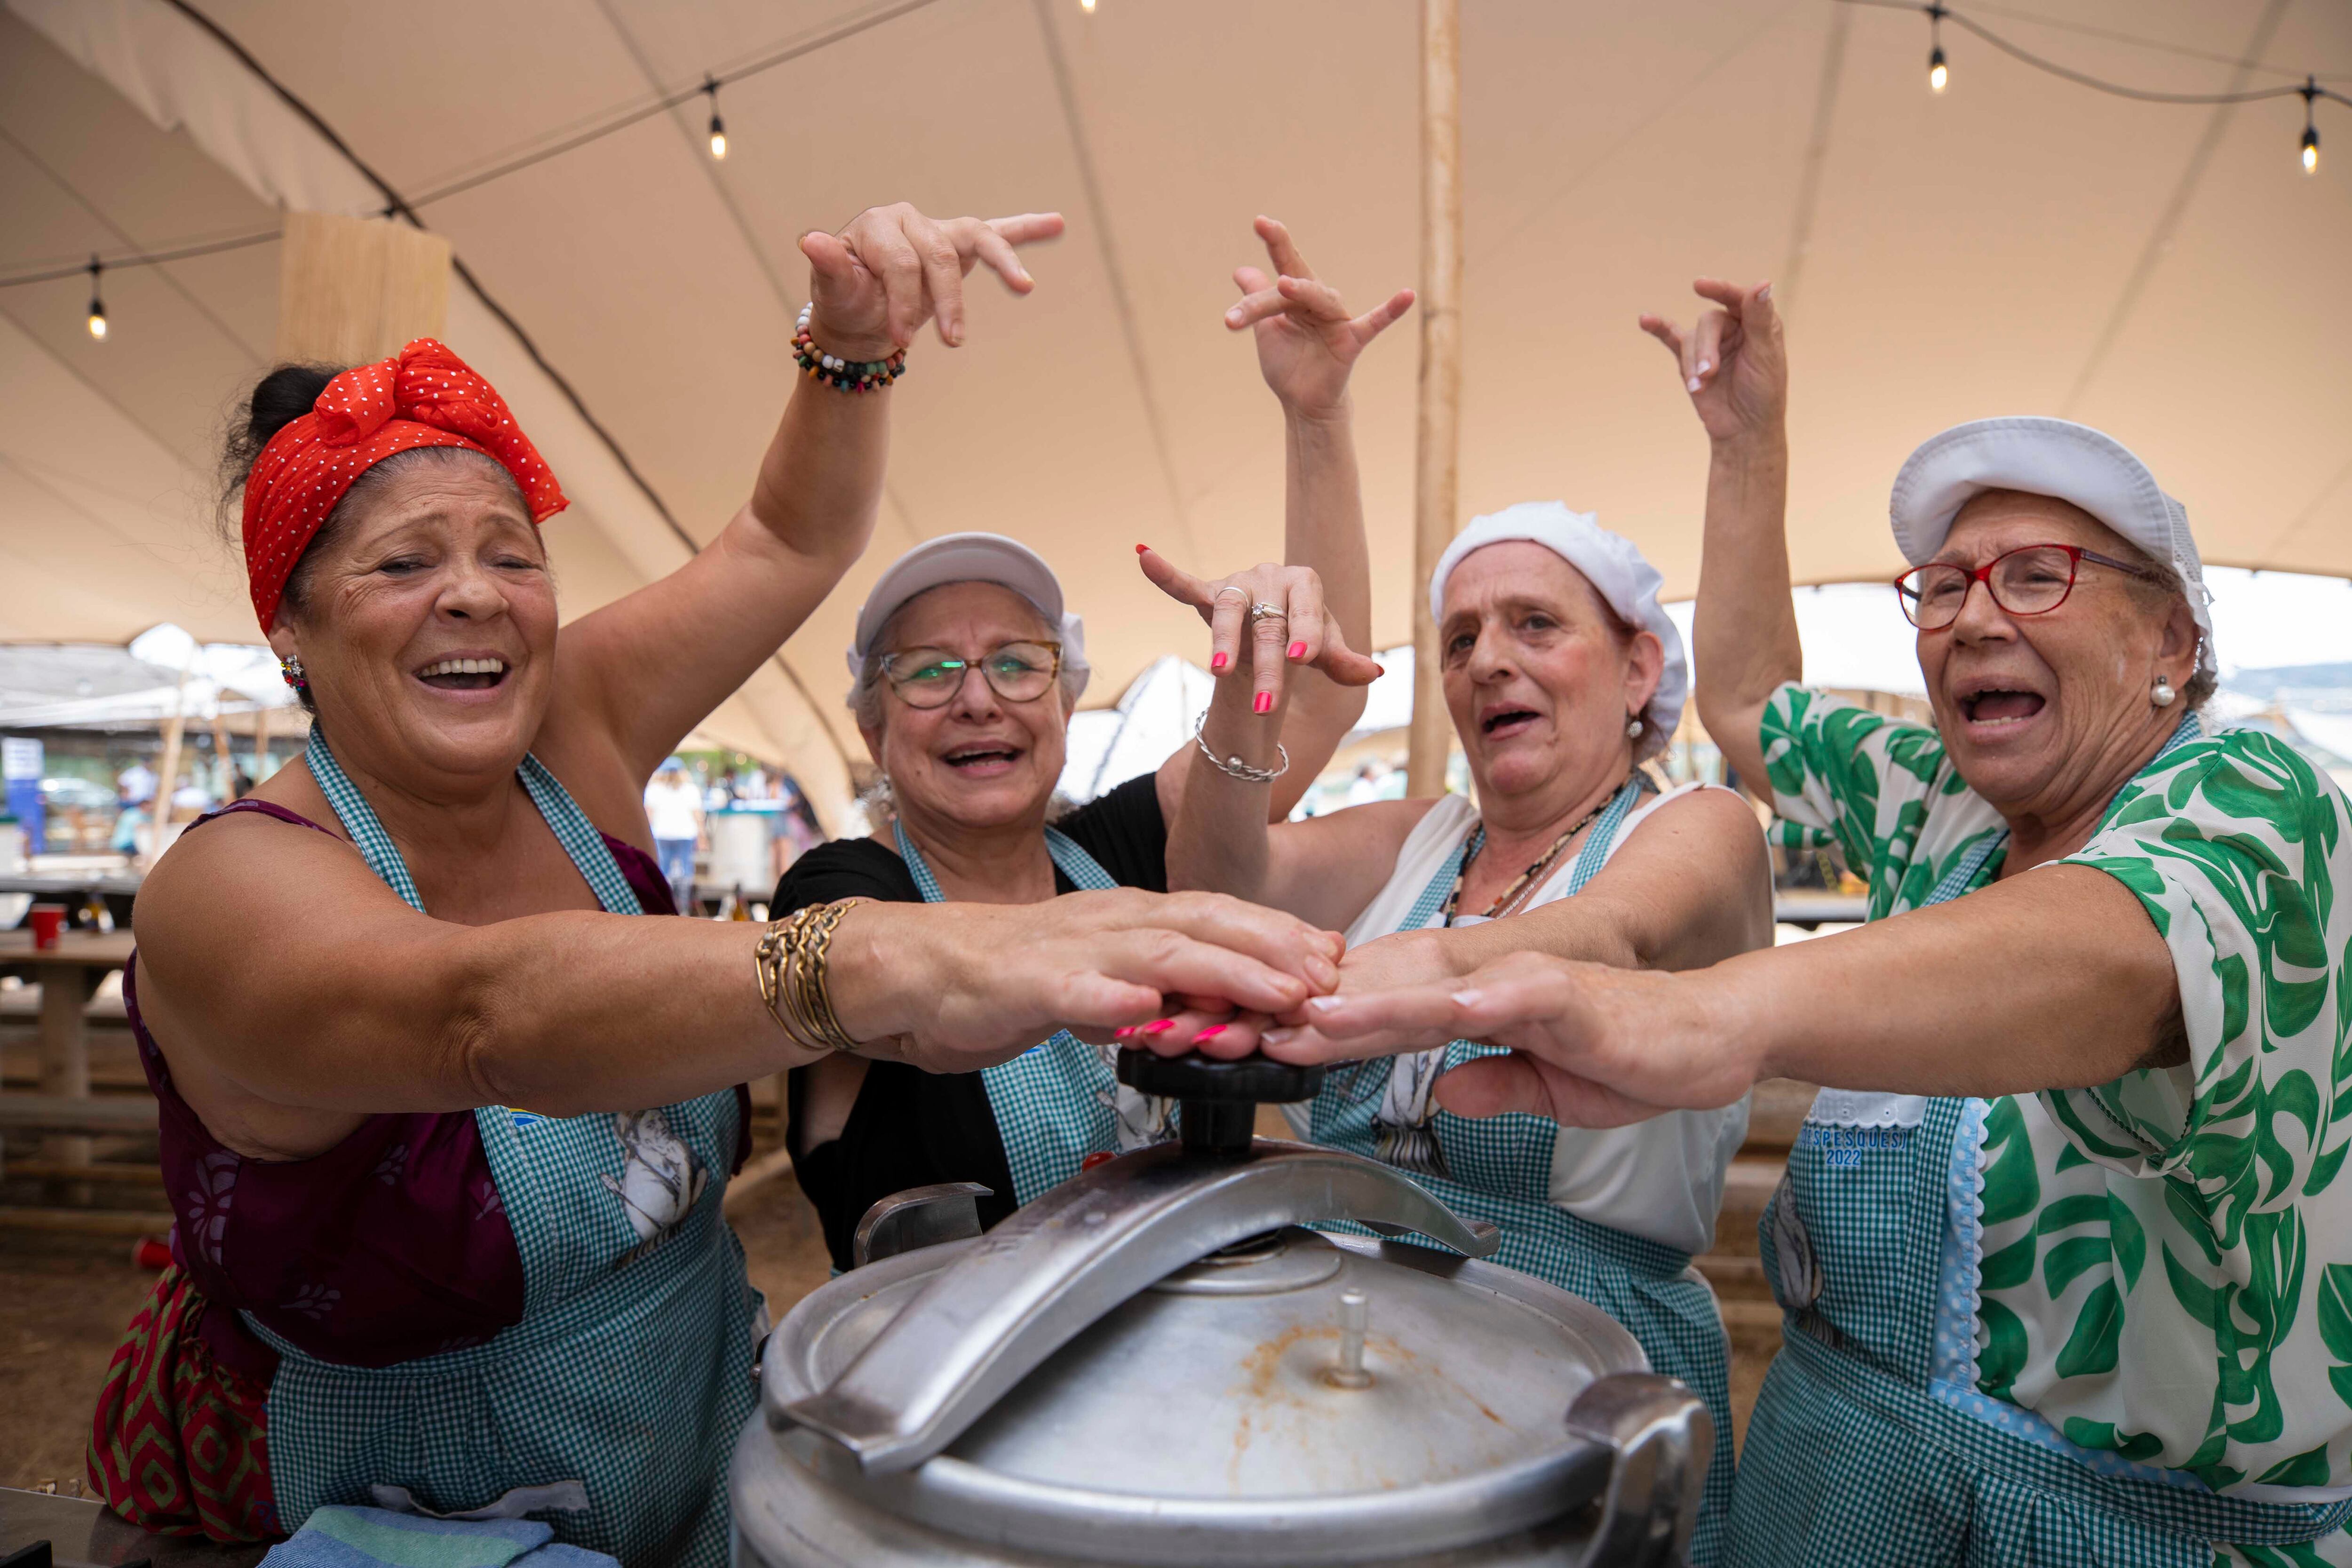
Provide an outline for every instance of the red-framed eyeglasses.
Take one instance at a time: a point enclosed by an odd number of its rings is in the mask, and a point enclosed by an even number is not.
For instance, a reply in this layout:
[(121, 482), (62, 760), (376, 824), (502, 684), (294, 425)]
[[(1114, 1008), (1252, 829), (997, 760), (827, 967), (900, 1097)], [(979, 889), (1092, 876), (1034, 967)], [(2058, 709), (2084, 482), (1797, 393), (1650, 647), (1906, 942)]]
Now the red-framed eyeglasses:
[(2013, 549), (1974, 569), (1938, 562), (1915, 568), (1894, 580), (1906, 616), (1921, 630), (1944, 629), (1958, 620), (1972, 585), (1983, 582), (1997, 606), (2011, 616), (2037, 616), (2054, 610), (2069, 597), (2081, 563), (2085, 562), (2147, 580), (2156, 580), (2147, 569), (2073, 545), (2045, 542)]

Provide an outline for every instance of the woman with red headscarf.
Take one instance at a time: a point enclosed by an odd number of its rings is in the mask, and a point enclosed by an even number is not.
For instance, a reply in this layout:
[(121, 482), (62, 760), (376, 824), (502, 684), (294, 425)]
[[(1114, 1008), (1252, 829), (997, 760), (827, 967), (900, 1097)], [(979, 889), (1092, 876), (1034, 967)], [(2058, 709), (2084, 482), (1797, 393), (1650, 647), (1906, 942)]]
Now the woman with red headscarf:
[(1036, 906), (817, 904), (768, 926), (614, 918), (674, 909), (649, 854), (643, 785), (675, 744), (779, 647), (862, 551), (879, 500), (891, 384), (926, 320), (950, 346), (963, 337), (962, 275), (983, 261), (1018, 293), (1032, 286), (1013, 247), (1059, 233), (1058, 216), (936, 222), (900, 205), (803, 238), (814, 296), (794, 338), (800, 383), (742, 511), (693, 562), (562, 629), (538, 525), (566, 504), (555, 479), (491, 386), (433, 341), (341, 374), (283, 366), (262, 380), (233, 448), (254, 610), (315, 722), (306, 757), (186, 835), (147, 879), (124, 998), (159, 1105), (163, 1160), (177, 1220), (173, 1261), (116, 1357), (92, 1433), (91, 1478), (114, 1510), (149, 1528), (250, 1541), (297, 1528), (320, 1506), (360, 1503), (489, 1518), (546, 1513), (561, 1539), (644, 1563), (718, 1564), (727, 1554), (724, 1459), (752, 1404), (757, 1300), (719, 1200), (746, 1145), (741, 1082), (860, 1045), (939, 1070), (975, 1070), (1068, 1024), (1102, 1033), (1158, 1013), (1163, 994), (1202, 993), (1277, 1012), (1336, 980), (1337, 942), (1295, 920), (1209, 895), (1089, 892)]

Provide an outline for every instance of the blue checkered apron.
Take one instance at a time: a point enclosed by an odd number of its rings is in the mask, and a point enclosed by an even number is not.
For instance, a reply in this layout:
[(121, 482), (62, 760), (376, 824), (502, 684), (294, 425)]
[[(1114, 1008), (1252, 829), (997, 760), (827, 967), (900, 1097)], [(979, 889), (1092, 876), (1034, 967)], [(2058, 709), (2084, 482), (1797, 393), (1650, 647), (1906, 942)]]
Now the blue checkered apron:
[[(1023, 1205), (1078, 1173), (1082, 1161), (1092, 1152), (1118, 1152), (1170, 1137), (1173, 1124), (1167, 1102), (1122, 1089), (1107, 1054), (1064, 1030), (1007, 1062), (982, 1070), (982, 1077), (1013, 1183), (1015, 1205)], [(1119, 886), (1086, 849), (1050, 826), (1045, 835), (1054, 865), (1080, 890), (1108, 890)], [(925, 903), (942, 902), (945, 897), (923, 857), (900, 826), (894, 824), (897, 847)]]
[[(490, 1338), (379, 1370), (323, 1363), (246, 1318), (282, 1358), (268, 1394), (269, 1466), (281, 1517), (290, 1531), (321, 1505), (372, 1503), (371, 1485), (404, 1486), (423, 1507), (444, 1513), (486, 1507), (514, 1489), (575, 1479), (583, 1485), (588, 1510), (551, 1514), (558, 1539), (615, 1555), (626, 1564), (715, 1568), (728, 1560), (727, 1454), (757, 1398), (752, 1366), (756, 1300), (720, 1204), (740, 1128), (736, 1095), (730, 1089), (634, 1114), (552, 1118), (498, 1106), (474, 1112), (495, 1187), (476, 1196), (487, 1211), (503, 1208), (522, 1260), (526, 1289), (523, 1319)], [(519, 779), (606, 912), (644, 912), (602, 838), (551, 773), (527, 756)], [(424, 910), (399, 851), (314, 726), (307, 757), (311, 773), (373, 870), (421, 913)], [(620, 1194), (642, 1192), (650, 1164), (682, 1158), (698, 1174), (684, 1213), (646, 1234)]]
[[(2213, 1494), (2192, 1478), (2073, 1447), (2031, 1414), (1976, 1393), (1974, 1278), (1954, 1236), (1956, 1202), (1972, 1193), (1988, 1100), (1917, 1099), (1888, 1125), (1845, 1125), (1810, 1117), (1759, 1228), (1766, 1275), (1784, 1312), (1784, 1346), (1769, 1373), (1746, 1435), (1734, 1505), (1728, 1561), (1743, 1568), (1835, 1563), (1841, 1568), (2214, 1568), (2217, 1542), (2245, 1547), (2240, 1559), (2284, 1565), (2320, 1561), (2283, 1550), (2342, 1527), (2352, 1503), (2305, 1507), (2251, 1502)], [(1989, 835), (1945, 875), (1925, 903), (1947, 902), (1993, 879), (2007, 835)], [(2192, 714), (2164, 750), (2200, 733)]]
[[(1654, 1370), (1685, 1382), (1706, 1404), (1716, 1426), (1716, 1444), (1691, 1559), (1701, 1565), (1715, 1562), (1731, 1500), (1733, 1467), (1727, 1338), (1713, 1294), (1684, 1252), (1586, 1220), (1549, 1201), (1550, 1180), (1559, 1124), (1524, 1113), (1468, 1120), (1440, 1110), (1432, 1126), (1444, 1175), (1408, 1168), (1405, 1173), (1454, 1211), (1494, 1222), (1503, 1233), (1496, 1260), (1567, 1289), (1598, 1305), (1634, 1334)], [(1311, 1109), (1310, 1133), (1316, 1142), (1378, 1159), (1384, 1142), (1376, 1121), (1395, 1058), (1383, 1058), (1357, 1068), (1334, 1069)], [(1596, 876), (1643, 789), (1633, 779), (1602, 810), (1571, 868), (1567, 886), (1570, 897)], [(1422, 930), (1437, 918), (1470, 847), (1468, 837), (1438, 869), (1398, 929)], [(1446, 1070), (1499, 1049), (1457, 1039), (1445, 1048)]]

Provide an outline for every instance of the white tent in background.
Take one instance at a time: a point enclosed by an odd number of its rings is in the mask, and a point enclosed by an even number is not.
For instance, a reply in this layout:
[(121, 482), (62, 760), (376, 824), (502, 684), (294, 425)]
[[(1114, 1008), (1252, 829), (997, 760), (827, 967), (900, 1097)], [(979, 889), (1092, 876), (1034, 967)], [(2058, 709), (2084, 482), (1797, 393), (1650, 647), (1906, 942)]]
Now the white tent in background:
[[(969, 348), (919, 344), (898, 403), (889, 485), (873, 549), (796, 638), (704, 727), (711, 740), (790, 765), (832, 826), (860, 747), (841, 699), (849, 617), (882, 564), (921, 538), (979, 527), (1016, 535), (1052, 559), (1088, 618), (1099, 704), (1170, 651), (1197, 652), (1199, 623), (1138, 577), (1129, 546), (1147, 540), (1192, 569), (1226, 571), (1275, 554), (1280, 534), (1282, 431), (1248, 353), (1220, 322), (1256, 212), (1286, 217), (1324, 274), (1360, 300), (1415, 279), (1418, 232), (1416, 8), (1407, 0), (806, 0), (684, 6), (672, 0), (415, 1), (397, 11), (271, 0), (5, 0), (0, 31), (0, 279), (51, 268), (57, 281), (0, 289), (0, 640), (119, 642), (165, 618), (212, 642), (254, 636), (234, 561), (208, 537), (212, 436), (229, 400), (271, 357), (278, 258), (268, 242), (105, 276), (107, 341), (85, 331), (86, 260), (269, 231), (281, 209), (376, 214), (388, 201), (362, 163), (448, 239), (476, 284), (452, 288), (448, 338), (503, 389), (576, 503), (547, 530), (569, 614), (581, 614), (673, 567), (739, 508), (793, 374), (785, 343), (806, 287), (793, 237), (892, 198), (945, 212), (1066, 211), (1069, 237), (1034, 258), (1034, 298), (977, 289)], [(1943, 425), (1995, 413), (2054, 412), (2116, 431), (2187, 501), (2211, 562), (2352, 574), (2352, 359), (2324, 347), (2352, 339), (2347, 160), (2298, 169), (2299, 100), (2193, 108), (2120, 101), (2045, 76), (1976, 40), (1949, 36), (1950, 90), (1927, 91), (1921, 16), (1824, 0), (1665, 0), (1617, 7), (1481, 0), (1462, 17), (1465, 241), (1463, 514), (1559, 495), (1637, 540), (1683, 596), (1695, 589), (1706, 446), (1638, 310), (1689, 311), (1695, 274), (1773, 279), (1795, 334), (1792, 563), (1802, 583), (1884, 579), (1899, 567), (1884, 522), (1886, 485), (1909, 447)], [(2352, 74), (2352, 6), (2074, 1), (1988, 22), (2066, 67), (2148, 89), (2206, 93)], [(1375, 569), (1375, 647), (1409, 639), (1414, 349), (1410, 319), (1363, 363), (1354, 390)], [(728, 160), (709, 157), (700, 79), (799, 48), (793, 63), (727, 86)]]

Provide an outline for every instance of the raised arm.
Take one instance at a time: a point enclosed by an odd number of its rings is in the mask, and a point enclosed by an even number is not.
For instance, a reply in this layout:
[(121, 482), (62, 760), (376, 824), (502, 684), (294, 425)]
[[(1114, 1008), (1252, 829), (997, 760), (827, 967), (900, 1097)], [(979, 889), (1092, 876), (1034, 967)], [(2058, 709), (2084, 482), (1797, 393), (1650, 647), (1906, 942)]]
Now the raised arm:
[[(1318, 279), (1282, 223), (1261, 216), (1253, 226), (1276, 271), (1273, 279), (1255, 267), (1238, 268), (1233, 277), (1243, 296), (1224, 315), (1229, 331), (1253, 331), (1262, 375), (1283, 406), (1286, 447), (1286, 563), (1313, 569), (1321, 580), (1325, 613), (1353, 648), (1370, 651), (1371, 632), (1369, 550), (1352, 433), (1352, 400), (1348, 390), (1354, 363), (1371, 341), (1412, 306), (1413, 291), (1402, 289), (1361, 316), (1351, 316), (1338, 291)], [(1303, 677), (1289, 695), (1282, 727), (1286, 743), (1302, 764), (1275, 792), (1276, 821), (1286, 816), (1361, 714), (1366, 698), (1360, 686), (1317, 673)]]
[(1801, 678), (1801, 651), (1790, 592), (1785, 531), (1788, 461), (1785, 419), (1787, 368), (1782, 328), (1766, 283), (1747, 290), (1719, 280), (1701, 279), (1694, 289), (1714, 304), (1688, 332), (1664, 318), (1643, 314), (1639, 324), (1675, 353), (1682, 380), (1711, 443), (1699, 586), (1694, 624), (1695, 697), (1701, 722), (1742, 779), (1759, 793), (1768, 789), (1759, 734), (1764, 709), (1778, 686)]
[[(581, 619), (562, 633), (558, 714), (591, 715), (637, 787), (677, 742), (781, 647), (864, 550), (876, 519), (887, 455), (889, 390), (850, 393), (796, 373), (793, 390), (745, 506), (711, 543), (674, 573)], [(799, 242), (811, 265), (811, 339), (824, 353), (848, 361), (882, 361), (911, 344), (927, 320), (948, 348), (964, 341), (963, 276), (983, 262), (1016, 294), (1034, 287), (1013, 247), (1060, 234), (1060, 215), (933, 220), (902, 204), (865, 211), (838, 235), (811, 232)]]

